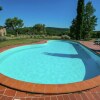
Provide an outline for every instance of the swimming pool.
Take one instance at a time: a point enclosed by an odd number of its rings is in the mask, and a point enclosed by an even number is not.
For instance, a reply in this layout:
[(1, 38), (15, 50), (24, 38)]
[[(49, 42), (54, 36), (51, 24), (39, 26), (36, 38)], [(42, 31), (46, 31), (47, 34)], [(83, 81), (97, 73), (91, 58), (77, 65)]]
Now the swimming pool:
[(9, 77), (19, 80), (27, 82), (43, 84), (64, 84), (78, 82), (86, 80), (97, 76), (100, 75), (100, 57), (96, 55), (83, 46), (78, 43), (74, 42), (57, 40), (51, 40), (44, 44), (29, 45), (18, 47), (11, 49), (8, 50), (1, 53), (0, 54), (0, 73), (1, 73)]

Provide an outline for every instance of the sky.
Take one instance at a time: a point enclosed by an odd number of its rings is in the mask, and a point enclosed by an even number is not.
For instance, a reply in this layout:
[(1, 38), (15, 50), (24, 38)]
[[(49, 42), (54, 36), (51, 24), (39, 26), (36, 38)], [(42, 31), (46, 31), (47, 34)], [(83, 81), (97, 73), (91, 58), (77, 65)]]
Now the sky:
[[(76, 17), (77, 1), (78, 0), (0, 0), (0, 6), (4, 7), (3, 8), (2, 12), (1, 10), (0, 13), (0, 25), (4, 25), (6, 19), (9, 18), (17, 17), (23, 20), (24, 22), (24, 26), (28, 27), (33, 26), (36, 24), (40, 24), (38, 23), (44, 24), (48, 27), (56, 27), (65, 28), (69, 28), (73, 19), (74, 18)], [(95, 15), (97, 16), (98, 20), (98, 25), (96, 26), (96, 30), (100, 30), (100, 0), (91, 0), (92, 1), (93, 5), (96, 10)], [(91, 1), (89, 0), (85, 0), (85, 3), (89, 1)]]

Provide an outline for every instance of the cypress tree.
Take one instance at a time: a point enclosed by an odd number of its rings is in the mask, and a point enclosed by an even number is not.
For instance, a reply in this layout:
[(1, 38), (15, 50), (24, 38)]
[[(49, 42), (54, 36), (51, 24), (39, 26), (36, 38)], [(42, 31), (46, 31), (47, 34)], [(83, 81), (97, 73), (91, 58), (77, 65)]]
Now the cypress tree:
[(83, 30), (83, 26), (84, 12), (84, 0), (78, 0), (77, 10), (76, 23), (76, 30), (75, 35), (76, 33), (76, 37), (77, 41), (79, 39), (81, 39), (81, 37)]
[(70, 34), (69, 34), (72, 39), (75, 39), (76, 37), (76, 33), (75, 35), (76, 29), (76, 19), (73, 19), (72, 21), (72, 25), (70, 27)]

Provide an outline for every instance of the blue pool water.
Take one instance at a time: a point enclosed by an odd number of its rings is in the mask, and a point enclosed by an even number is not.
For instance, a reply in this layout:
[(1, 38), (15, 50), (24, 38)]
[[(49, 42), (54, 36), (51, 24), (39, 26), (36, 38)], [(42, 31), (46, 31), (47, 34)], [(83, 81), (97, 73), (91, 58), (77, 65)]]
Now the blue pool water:
[(64, 84), (77, 82), (89, 79), (94, 77), (100, 75), (100, 57), (96, 55), (83, 46), (75, 42), (64, 41), (58, 40), (51, 40), (44, 44), (29, 45), (18, 47), (4, 51), (5, 52), (0, 53), (0, 73), (5, 75), (11, 78), (18, 79), (16, 80), (21, 80), (27, 82), (43, 84)]

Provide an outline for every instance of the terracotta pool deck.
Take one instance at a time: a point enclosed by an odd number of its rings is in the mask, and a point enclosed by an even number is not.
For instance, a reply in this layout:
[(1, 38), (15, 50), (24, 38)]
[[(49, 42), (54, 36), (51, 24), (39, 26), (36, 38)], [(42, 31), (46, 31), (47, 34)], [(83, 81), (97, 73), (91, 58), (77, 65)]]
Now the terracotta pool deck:
[(1, 85), (0, 88), (0, 100), (100, 100), (100, 86), (89, 90), (80, 92), (72, 93), (64, 94), (52, 95), (38, 94), (33, 94), (35, 93), (31, 94), (33, 93), (22, 92), (11, 89), (8, 88)]
[(96, 45), (92, 42), (86, 41), (80, 41), (80, 43), (93, 50), (96, 51), (100, 52), (100, 45)]
[[(81, 82), (71, 84), (61, 85), (55, 85), (57, 86), (51, 85), (44, 85), (28, 83), (24, 82), (24, 83), (7, 77), (1, 74), (0, 75), (0, 100), (15, 100), (13, 99), (22, 100), (100, 100), (100, 76), (98, 76), (92, 79)], [(87, 42), (87, 45), (85, 41), (81, 42), (81, 43), (90, 48), (93, 46), (93, 48), (91, 49), (100, 50), (100, 47), (96, 46), (95, 47), (94, 49), (94, 44), (92, 45), (90, 45), (90, 42)], [(0, 49), (1, 52), (7, 49), (14, 47), (17, 47), (15, 46), (10, 47), (12, 46), (9, 47)], [(39, 43), (43, 43), (44, 42), (39, 42)], [(47, 41), (43, 41), (45, 42)], [(9, 87), (11, 88), (8, 88)], [(54, 93), (56, 94), (53, 94)]]

